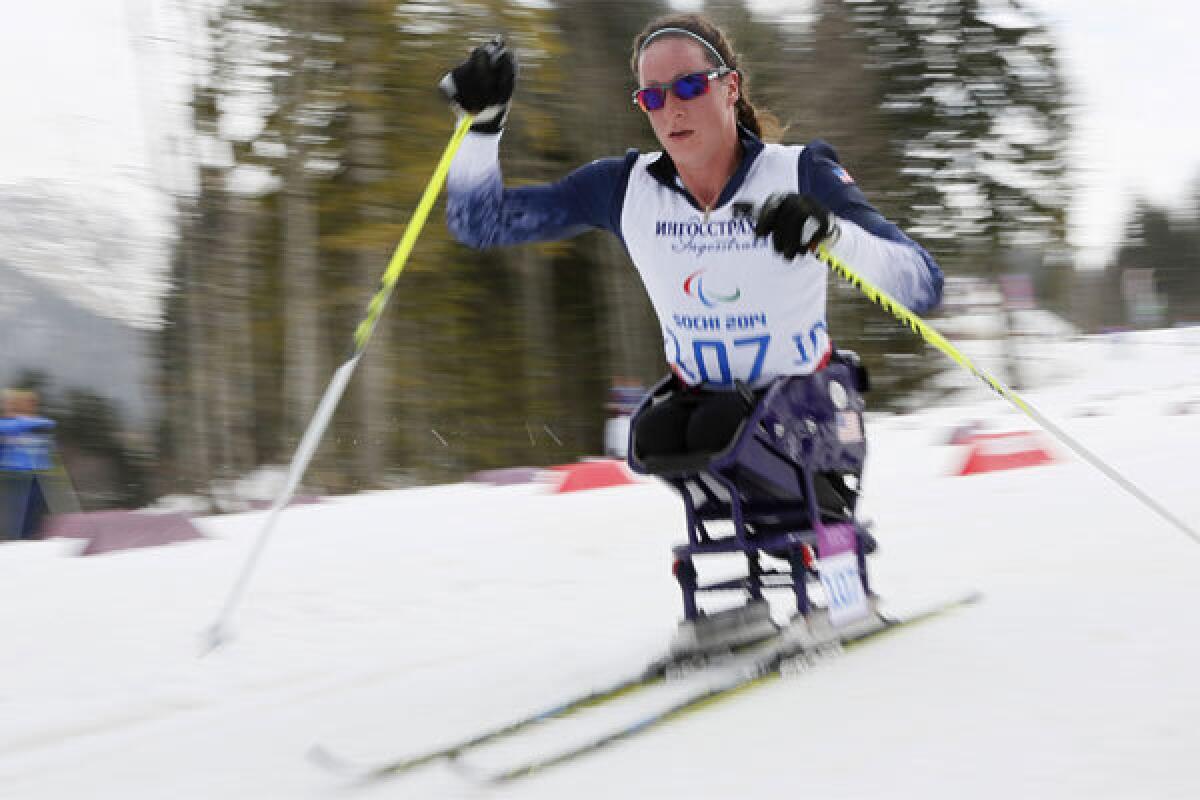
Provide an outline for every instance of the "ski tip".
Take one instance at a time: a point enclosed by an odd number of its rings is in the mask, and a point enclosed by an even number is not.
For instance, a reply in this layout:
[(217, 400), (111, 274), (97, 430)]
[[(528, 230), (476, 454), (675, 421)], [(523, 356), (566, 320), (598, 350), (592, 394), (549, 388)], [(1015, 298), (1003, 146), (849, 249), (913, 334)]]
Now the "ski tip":
[(901, 609), (881, 611), (880, 615), (889, 626), (903, 625), (937, 616), (949, 611), (976, 605), (984, 599), (984, 595), (980, 590), (970, 589), (957, 594), (948, 596), (939, 601), (922, 606), (908, 607)]
[(315, 744), (310, 747), (306, 753), (306, 759), (320, 766), (327, 767), (342, 763), (341, 760), (337, 758), (328, 750), (323, 746), (319, 744)]
[(309, 762), (328, 771), (351, 777), (357, 777), (361, 775), (361, 770), (344, 759), (336, 755), (320, 744), (313, 744), (306, 753), (306, 757)]

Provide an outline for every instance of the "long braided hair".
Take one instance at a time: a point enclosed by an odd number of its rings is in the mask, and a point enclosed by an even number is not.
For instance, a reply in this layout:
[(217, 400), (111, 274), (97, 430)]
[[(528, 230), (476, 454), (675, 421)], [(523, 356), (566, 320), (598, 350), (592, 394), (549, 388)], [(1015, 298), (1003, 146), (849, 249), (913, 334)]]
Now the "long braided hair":
[[(756, 109), (748, 98), (748, 78), (739, 66), (737, 54), (730, 40), (720, 28), (705, 15), (694, 13), (676, 13), (661, 16), (649, 22), (634, 39), (630, 65), (634, 75), (638, 75), (638, 63), (644, 43), (657, 32), (666, 28), (678, 28), (694, 34), (709, 44), (721, 57), (729, 69), (738, 71), (740, 78), (738, 98), (736, 106), (738, 123), (763, 140), (778, 141), (782, 136), (783, 128), (776, 117), (768, 111)], [(706, 50), (705, 55), (713, 67), (720, 66)]]

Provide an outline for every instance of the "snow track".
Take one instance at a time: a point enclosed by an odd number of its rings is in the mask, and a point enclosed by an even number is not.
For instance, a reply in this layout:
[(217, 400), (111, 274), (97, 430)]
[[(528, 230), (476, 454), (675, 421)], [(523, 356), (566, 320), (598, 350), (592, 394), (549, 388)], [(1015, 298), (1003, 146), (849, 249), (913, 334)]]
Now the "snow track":
[[(306, 763), (303, 755), (319, 740), (365, 757), (423, 751), (614, 679), (660, 653), (681, 612), (670, 569), (670, 546), (682, 537), (682, 510), (669, 491), (647, 484), (554, 497), (537, 486), (497, 488), (463, 485), (367, 494), (287, 510), (236, 621), (238, 639), (207, 659), (197, 659), (199, 638), (258, 528), (257, 513), (200, 520), (208, 540), (78, 559), (72, 543), (56, 541), (0, 545), (0, 580), (6, 607), (0, 625), (0, 798), (455, 798), (489, 796), (439, 767), (397, 783), (352, 788)], [(1200, 549), (1079, 462), (962, 478), (948, 476), (961, 453), (942, 443), (950, 428), (974, 418), (1018, 428), (1022, 421), (981, 390), (973, 402), (904, 418), (872, 417), (863, 512), (876, 521), (875, 587), (900, 610), (970, 585), (984, 591), (985, 603), (842, 656), (795, 681), (783, 680), (493, 794), (521, 798), (721, 798), (756, 794), (840, 798), (1192, 798), (1199, 796), (1200, 642)], [(1170, 411), (1200, 389), (1200, 364), (1155, 341), (1178, 332), (1142, 336), (1120, 359), (1094, 342), (1054, 345), (1067, 378), (1029, 397), (1069, 431), (1187, 521), (1200, 522), (1195, 462), (1200, 449), (1200, 415)], [(588, 715), (579, 720), (578, 737), (613, 719)], [(506, 764), (511, 753), (495, 752), (479, 764)], [(1085, 403), (1096, 416), (1073, 415)]]

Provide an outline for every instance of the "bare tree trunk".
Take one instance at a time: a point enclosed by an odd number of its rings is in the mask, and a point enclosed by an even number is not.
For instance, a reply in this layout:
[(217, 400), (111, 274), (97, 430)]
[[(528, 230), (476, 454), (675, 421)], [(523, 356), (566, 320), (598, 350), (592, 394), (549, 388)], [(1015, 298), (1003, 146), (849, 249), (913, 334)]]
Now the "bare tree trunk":
[(253, 249), (254, 205), (248, 198), (228, 194), (228, 235), (226, 296), (223, 302), (224, 322), (222, 332), (225, 338), (224, 367), (229, 397), (227, 424), (230, 436), (228, 462), (235, 474), (241, 475), (255, 465), (254, 433), (255, 387), (253, 369), (253, 321), (250, 304), (252, 289), (251, 271), (254, 267)]
[(182, 291), (184, 297), (187, 365), (183, 373), (188, 376), (184, 406), (186, 415), (182, 418), (180, 428), (187, 431), (179, 452), (188, 484), (208, 495), (207, 487), (211, 476), (210, 469), (209, 433), (206, 396), (208, 385), (207, 343), (208, 318), (205, 300), (205, 287), (200, 279), (198, 246), (202, 236), (202, 215), (198, 210), (193, 219), (186, 224), (191, 228), (190, 234), (185, 236), (187, 243), (183, 249), (184, 266)]
[[(384, 469), (387, 440), (388, 385), (391, 363), (389, 326), (381, 319), (373, 334), (370, 349), (358, 366), (359, 375), (354, 388), (356, 392), (354, 482), (359, 489), (379, 484)], [(351, 109), (348, 150), (352, 182), (359, 187), (368, 187), (384, 178), (383, 144), (386, 128), (380, 112), (360, 102)], [(362, 0), (350, 0), (344, 4), (349, 12), (357, 16), (359, 24), (352, 26), (350, 90), (353, 98), (375, 97), (382, 91), (378, 74), (379, 70), (372, 62), (377, 38), (366, 23), (367, 3)], [(379, 247), (356, 251), (358, 280), (366, 296), (376, 291), (388, 262), (389, 252)], [(355, 211), (361, 224), (368, 225), (388, 220), (389, 210), (364, 199)]]
[(525, 366), (522, 381), (525, 396), (524, 407), (533, 422), (543, 421), (550, 404), (546, 395), (554, 383), (553, 366), (556, 362), (553, 332), (549, 313), (552, 303), (546, 259), (532, 248), (526, 248), (523, 253), (515, 254), (519, 285), (522, 320), (524, 362)]
[(294, 4), (288, 98), (288, 149), (283, 175), (284, 283), (284, 312), (285, 336), (283, 362), (285, 436), (293, 447), (297, 443), (316, 407), (321, 373), (319, 284), (318, 267), (318, 222), (306, 168), (308, 154), (303, 123), (303, 110), (307, 95), (307, 59), (311, 0), (298, 0)]
[(206, 262), (205, 270), (210, 279), (204, 293), (208, 306), (205, 312), (206, 329), (203, 338), (206, 342), (207, 376), (203, 409), (210, 439), (209, 445), (211, 461), (208, 479), (229, 479), (233, 472), (233, 440), (230, 346), (230, 304), (234, 301), (230, 285), (231, 248), (229, 240), (230, 200), (223, 186), (226, 169), (202, 165), (200, 172)]
[[(515, 300), (520, 322), (519, 339), (522, 358), (521, 374), (512, 376), (516, 384), (514, 394), (518, 394), (527, 425), (537, 422), (540, 427), (552, 403), (547, 395), (553, 379), (556, 351), (554, 344), (550, 265), (543, 252), (536, 248), (526, 247), (504, 251), (502, 260), (506, 270), (515, 277), (517, 296)], [(517, 174), (534, 175), (545, 169), (545, 164), (526, 146), (509, 155), (507, 162)], [(525, 134), (527, 129), (518, 129), (512, 133)]]
[[(415, 313), (417, 300), (410, 300), (408, 293), (393, 297), (393, 315), (396, 319), (395, 336), (400, 344), (395, 350), (397, 400), (393, 408), (398, 420), (401, 444), (401, 464), (414, 477), (422, 466), (432, 463), (437, 459), (430, 457), (431, 453), (441, 457), (444, 444), (434, 435), (431, 414), (433, 407), (429, 382), (430, 370), (425, 353), (425, 348), (419, 344), (429, 333)], [(436, 390), (447, 391), (443, 385)]]
[[(635, 377), (648, 380), (663, 370), (659, 327), (639, 280), (628, 264), (628, 256), (614, 239), (602, 245), (596, 259), (601, 276), (604, 313), (600, 316), (598, 335), (605, 341), (611, 375)], [(572, 43), (572, 56), (563, 67), (582, 85), (591, 86), (600, 97), (625, 97), (632, 80), (628, 68), (629, 48), (636, 33), (656, 11), (666, 11), (665, 3), (659, 9), (652, 3), (644, 3), (644, 15), (614, 14), (612, 5), (602, 0), (563, 0), (557, 19), (563, 30), (563, 39)], [(590, 158), (622, 155), (628, 147), (651, 142), (648, 125), (635, 114), (614, 117), (609, 103), (589, 103), (574, 109), (578, 123), (567, 127), (567, 135), (574, 135), (571, 150)]]
[(648, 379), (663, 371), (664, 365), (658, 324), (639, 278), (627, 263), (628, 257), (616, 242), (608, 242), (605, 247), (607, 257), (602, 265), (606, 299), (606, 316), (602, 322), (608, 332), (611, 366), (614, 376)]
[(251, 440), (254, 409), (250, 360), (252, 356), (249, 267), (250, 226), (249, 202), (226, 191), (227, 169), (207, 167), (201, 170), (206, 270), (210, 278), (201, 294), (204, 298), (203, 321), (206, 327), (197, 338), (205, 343), (205, 381), (201, 419), (208, 433), (207, 459), (208, 479), (216, 477), (231, 479), (243, 474), (252, 464)]

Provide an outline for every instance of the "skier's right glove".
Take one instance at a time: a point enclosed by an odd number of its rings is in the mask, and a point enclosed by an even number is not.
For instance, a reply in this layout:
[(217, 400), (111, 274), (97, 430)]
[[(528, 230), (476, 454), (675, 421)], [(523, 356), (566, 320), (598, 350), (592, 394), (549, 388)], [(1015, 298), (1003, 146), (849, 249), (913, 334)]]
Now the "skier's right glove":
[(476, 47), (465, 61), (445, 75), (439, 84), (439, 89), (459, 114), (470, 112), (475, 118), (470, 130), (485, 133), (499, 133), (503, 127), (514, 90), (517, 71), (517, 61), (514, 53), (506, 47), (503, 37), (496, 36), (486, 44)]

